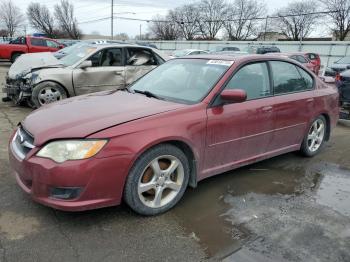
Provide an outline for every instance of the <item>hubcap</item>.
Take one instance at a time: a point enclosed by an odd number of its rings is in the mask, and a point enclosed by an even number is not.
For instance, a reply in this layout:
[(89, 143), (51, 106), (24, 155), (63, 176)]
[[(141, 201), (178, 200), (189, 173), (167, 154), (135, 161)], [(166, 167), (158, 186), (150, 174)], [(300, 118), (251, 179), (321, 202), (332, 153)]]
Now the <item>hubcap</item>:
[(56, 88), (52, 87), (45, 87), (40, 91), (38, 99), (40, 104), (41, 105), (42, 105), (50, 103), (61, 100), (62, 98), (62, 94)]
[(178, 194), (183, 185), (184, 179), (184, 169), (182, 164), (180, 160), (174, 156), (168, 155), (163, 155), (165, 156), (160, 156), (151, 161), (144, 170), (139, 180), (138, 185), (138, 194), (140, 199), (143, 204), (149, 207), (155, 208), (159, 208), (164, 206), (171, 202)]
[(317, 119), (312, 125), (309, 131), (307, 140), (308, 148), (311, 152), (314, 152), (318, 150), (322, 143), (324, 138), (325, 132), (325, 126), (324, 122), (320, 119)]

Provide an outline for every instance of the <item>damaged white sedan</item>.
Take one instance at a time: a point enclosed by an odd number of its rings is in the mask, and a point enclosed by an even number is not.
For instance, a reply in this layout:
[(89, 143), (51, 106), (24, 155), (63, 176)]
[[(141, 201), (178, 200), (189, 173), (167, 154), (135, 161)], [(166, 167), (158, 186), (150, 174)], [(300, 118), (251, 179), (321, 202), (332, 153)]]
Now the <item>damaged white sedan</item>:
[(157, 50), (152, 48), (129, 44), (114, 44), (96, 45), (93, 44), (89, 45), (83, 45), (74, 52), (58, 60), (50, 53), (30, 54), (21, 56), (11, 67), (6, 78), (6, 84), (2, 91), (6, 94), (2, 101), (12, 101), (16, 104), (26, 103), (33, 107), (37, 107), (69, 97), (96, 92), (124, 88), (157, 66), (165, 62), (166, 58)]

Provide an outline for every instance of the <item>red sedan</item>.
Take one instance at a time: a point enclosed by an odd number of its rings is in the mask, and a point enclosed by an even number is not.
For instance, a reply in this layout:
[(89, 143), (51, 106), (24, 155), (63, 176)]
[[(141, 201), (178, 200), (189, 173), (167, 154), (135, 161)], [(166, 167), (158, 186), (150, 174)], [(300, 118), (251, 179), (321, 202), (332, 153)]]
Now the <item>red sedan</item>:
[(46, 106), (33, 112), (21, 123), (10, 139), (9, 159), (18, 183), (35, 201), (54, 208), (71, 211), (91, 209), (120, 204), (123, 200), (136, 212), (146, 215), (154, 215), (167, 211), (180, 200), (188, 186), (195, 187), (200, 180), (245, 165), (288, 152), (300, 150), (305, 156), (313, 156), (320, 151), (324, 142), (330, 138), (330, 134), (338, 119), (338, 91), (333, 87), (327, 86), (310, 71), (293, 60), (272, 56), (243, 56), (239, 57), (206, 55), (171, 60), (150, 72), (127, 89), (86, 95), (69, 99)]

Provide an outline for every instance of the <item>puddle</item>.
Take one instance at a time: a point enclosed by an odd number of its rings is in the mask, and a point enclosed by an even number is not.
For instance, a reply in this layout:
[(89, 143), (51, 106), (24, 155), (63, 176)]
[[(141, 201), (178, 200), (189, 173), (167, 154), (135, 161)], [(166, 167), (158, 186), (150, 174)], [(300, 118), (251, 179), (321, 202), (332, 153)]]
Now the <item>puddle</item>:
[(350, 216), (350, 171), (337, 168), (338, 167), (334, 167), (330, 170), (326, 170), (322, 177), (321, 183), (317, 191), (315, 198), (317, 203), (327, 206), (333, 209), (346, 216)]
[(270, 160), (233, 171), (200, 182), (198, 189), (188, 190), (183, 199), (172, 212), (177, 218), (188, 234), (196, 239), (206, 251), (207, 257), (222, 259), (226, 261), (249, 261), (247, 257), (251, 255), (251, 259), (258, 257), (263, 261), (317, 261), (317, 257), (334, 261), (345, 261), (341, 258), (350, 259), (350, 200), (350, 171), (342, 169), (335, 165), (321, 164), (310, 166), (305, 171), (305, 163), (299, 164), (288, 163), (288, 157), (281, 160), (282, 165), (275, 165), (276, 160)]

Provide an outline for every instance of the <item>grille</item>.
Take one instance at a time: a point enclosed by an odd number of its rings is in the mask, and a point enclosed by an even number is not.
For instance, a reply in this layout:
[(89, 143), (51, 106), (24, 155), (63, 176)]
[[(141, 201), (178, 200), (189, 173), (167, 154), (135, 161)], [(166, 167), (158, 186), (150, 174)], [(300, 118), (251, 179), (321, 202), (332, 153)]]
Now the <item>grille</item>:
[(32, 135), (28, 132), (21, 126), (17, 129), (17, 131), (12, 142), (12, 148), (13, 150), (19, 158), (24, 159), (29, 152), (35, 147), (33, 143), (34, 143), (34, 139)]

